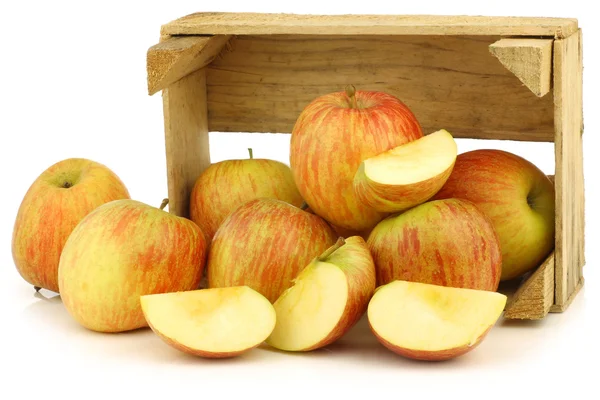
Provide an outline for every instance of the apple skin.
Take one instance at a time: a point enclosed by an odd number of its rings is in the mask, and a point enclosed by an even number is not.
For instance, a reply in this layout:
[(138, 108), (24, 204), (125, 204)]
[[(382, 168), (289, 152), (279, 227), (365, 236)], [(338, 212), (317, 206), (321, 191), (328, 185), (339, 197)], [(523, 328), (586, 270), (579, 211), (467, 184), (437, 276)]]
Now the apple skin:
[(189, 220), (134, 200), (117, 200), (98, 207), (77, 225), (64, 247), (59, 266), (59, 286), (62, 300), (69, 314), (84, 327), (97, 332), (122, 332), (148, 326), (140, 304), (140, 295), (191, 290), (198, 287), (205, 264), (207, 247), (204, 237), (198, 226)]
[(454, 287), (493, 291), (497, 290), (500, 278), (502, 261), (499, 240), (490, 220), (469, 201), (457, 199), (447, 199), (424, 203), (401, 214), (390, 216), (378, 224), (371, 233), (367, 242), (375, 261), (378, 286), (399, 280)]
[(29, 188), (20, 205), (14, 225), (12, 239), (12, 255), (16, 268), (24, 280), (36, 287), (48, 289), (55, 292), (59, 292), (58, 277), (58, 270), (60, 255), (66, 241), (77, 224), (88, 214), (97, 207), (110, 201), (130, 198), (129, 192), (119, 177), (106, 166), (90, 160), (79, 158), (71, 158), (55, 163), (38, 176)]
[(220, 225), (231, 212), (248, 201), (260, 198), (273, 198), (285, 201), (295, 206), (299, 207), (303, 204), (303, 200), (295, 184), (290, 168), (285, 164), (272, 160), (251, 158), (244, 160), (228, 160), (213, 164), (198, 177), (191, 194), (190, 205), (190, 218), (200, 227), (209, 243)]
[[(329, 93), (312, 101), (302, 112), (296, 122), (292, 132), (290, 155), (290, 164), (295, 181), (303, 198), (314, 211), (333, 225), (350, 230), (360, 232), (372, 228), (387, 215), (377, 211), (359, 201), (354, 192), (353, 180), (361, 161), (423, 136), (422, 129), (414, 115), (407, 106), (394, 96), (381, 92), (365, 91)], [(353, 104), (353, 96), (356, 100), (357, 108)]]
[(457, 198), (467, 199), (472, 202), (490, 218), (500, 240), (503, 261), (501, 281), (515, 278), (540, 265), (554, 248), (555, 232), (555, 195), (553, 183), (543, 172), (530, 162), (521, 157), (511, 153), (499, 150), (475, 150), (458, 155), (452, 174), (442, 188), (435, 196), (434, 199)]
[(400, 347), (393, 344), (378, 335), (371, 325), (370, 326), (371, 331), (380, 343), (388, 349), (397, 354), (410, 359), (424, 361), (443, 361), (455, 358), (465, 354), (471, 351), (479, 345), (488, 334), (492, 327), (491, 326), (481, 335), (477, 338), (475, 342), (469, 345), (465, 345), (455, 348), (436, 351), (426, 351), (414, 350)]
[(283, 291), (291, 286), (298, 273), (316, 257), (336, 242), (336, 236), (331, 227), (320, 217), (280, 200), (272, 199), (256, 199), (242, 205), (229, 215), (217, 231), (213, 239), (208, 258), (207, 273), (209, 288), (237, 286), (247, 286), (262, 294), (273, 304)]

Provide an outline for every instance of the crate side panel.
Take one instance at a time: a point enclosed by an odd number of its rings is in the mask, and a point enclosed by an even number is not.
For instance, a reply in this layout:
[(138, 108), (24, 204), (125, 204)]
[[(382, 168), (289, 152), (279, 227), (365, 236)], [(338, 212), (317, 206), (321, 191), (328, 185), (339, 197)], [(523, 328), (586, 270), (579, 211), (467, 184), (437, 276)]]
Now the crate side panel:
[(201, 69), (183, 78), (172, 84), (163, 91), (163, 100), (167, 169), (169, 204), (169, 211), (179, 216), (187, 217), (189, 213), (189, 200), (195, 181), (202, 171), (210, 165), (209, 141), (207, 118), (206, 91), (206, 78), (205, 69)]
[(346, 35), (350, 34), (403, 35), (497, 35), (567, 37), (577, 30), (578, 23), (576, 19), (562, 18), (462, 16), (410, 15), (311, 15), (272, 13), (244, 13), (210, 12), (190, 14), (162, 26), (161, 33), (177, 35), (186, 34), (297, 34), (326, 35), (337, 34)]
[(556, 242), (556, 266), (555, 276), (556, 286), (555, 303), (559, 308), (567, 303), (582, 281), (582, 269), (584, 262), (584, 190), (582, 136), (582, 68), (581, 33), (579, 32), (566, 39), (555, 41), (554, 49), (555, 91), (555, 112), (556, 134), (555, 144), (556, 162)]
[(388, 92), (400, 98), (413, 110), (427, 133), (443, 128), (448, 130), (456, 137), (548, 141), (554, 140), (553, 101), (551, 93), (540, 99), (533, 94), (489, 52), (488, 46), (500, 38), (493, 36), (302, 36), (287, 35), (283, 36), (241, 36), (230, 40), (231, 50), (210, 65), (207, 72), (209, 127), (210, 131), (274, 132), (289, 133), (302, 109), (317, 96), (344, 89), (347, 84), (354, 84), (358, 90), (378, 90)]

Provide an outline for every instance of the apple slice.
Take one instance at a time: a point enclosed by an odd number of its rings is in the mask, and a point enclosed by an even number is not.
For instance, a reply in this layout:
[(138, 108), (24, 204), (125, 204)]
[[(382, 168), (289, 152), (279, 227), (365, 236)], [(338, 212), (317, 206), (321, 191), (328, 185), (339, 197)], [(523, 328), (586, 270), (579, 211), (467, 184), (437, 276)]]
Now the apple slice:
[(141, 297), (141, 304), (144, 315), (151, 329), (168, 344), (177, 349), (194, 355), (211, 358), (223, 358), (236, 356), (259, 345), (267, 338), (274, 328), (276, 315), (271, 303), (261, 294), (246, 286), (230, 287), (148, 295)]
[(450, 359), (465, 354), (477, 346), (502, 314), (507, 299), (505, 295), (495, 292), (461, 288), (456, 288), (404, 281), (394, 281), (377, 289), (369, 304), (367, 314), (371, 329), (379, 341), (387, 348), (398, 354), (412, 359), (433, 361)]
[(294, 285), (283, 293), (274, 304), (277, 316), (277, 320), (275, 328), (267, 340), (268, 344), (281, 350), (292, 351), (308, 351), (320, 348), (332, 343), (345, 334), (360, 318), (364, 313), (375, 288), (375, 271), (374, 262), (363, 238), (358, 236), (353, 236), (345, 240), (342, 238), (305, 268), (294, 281)]
[(358, 198), (365, 204), (380, 212), (399, 212), (420, 204), (431, 198), (440, 190), (451, 174), (457, 155), (457, 146), (451, 134), (444, 130), (440, 130), (421, 138), (407, 143), (365, 160), (361, 164), (354, 178), (354, 191)]

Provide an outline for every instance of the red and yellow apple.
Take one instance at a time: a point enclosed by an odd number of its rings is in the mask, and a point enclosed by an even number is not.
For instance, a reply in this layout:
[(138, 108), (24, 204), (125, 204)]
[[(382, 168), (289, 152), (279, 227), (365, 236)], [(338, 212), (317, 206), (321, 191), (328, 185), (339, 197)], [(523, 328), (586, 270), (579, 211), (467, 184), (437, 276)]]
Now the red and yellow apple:
[(505, 295), (495, 292), (439, 286), (398, 280), (379, 287), (369, 303), (367, 315), (372, 332), (383, 345), (398, 354), (412, 359), (432, 361), (446, 360), (460, 356), (474, 349), (484, 338), (497, 321), (503, 312), (507, 299)]
[(67, 240), (60, 259), (59, 270), (59, 287), (62, 300), (67, 310), (74, 319), (88, 329), (101, 332), (122, 332), (147, 326), (140, 304), (140, 295), (190, 290), (198, 288), (205, 263), (206, 243), (202, 232), (192, 221), (134, 200), (117, 200), (96, 208), (81, 221)]
[(294, 281), (294, 285), (283, 293), (274, 304), (277, 316), (275, 328), (267, 340), (268, 344), (279, 349), (289, 351), (309, 351), (329, 345), (343, 336), (362, 316), (375, 289), (375, 269), (371, 255), (363, 238), (356, 236), (346, 239), (340, 238), (337, 243), (311, 262)]
[(435, 199), (457, 198), (467, 199), (473, 203), (490, 218), (499, 238), (502, 252), (502, 280), (515, 278), (540, 265), (554, 247), (555, 219), (555, 198), (554, 185), (544, 173), (532, 163), (517, 155), (499, 150), (476, 150), (460, 154), (457, 158), (453, 171), (446, 183), (436, 195)]
[(354, 178), (354, 186), (355, 194), (361, 202), (380, 212), (400, 212), (427, 201), (439, 191), (450, 175), (457, 156), (457, 146), (451, 134), (444, 130), (440, 130), (413, 141), (394, 148), (376, 156), (367, 159), (362, 162)]
[(260, 198), (272, 198), (282, 200), (299, 207), (303, 204), (303, 200), (295, 184), (290, 168), (281, 162), (267, 159), (254, 159), (250, 150), (250, 158), (243, 160), (227, 160), (213, 164), (198, 177), (191, 194), (190, 205), (190, 218), (201, 228), (209, 243), (220, 225), (231, 212), (248, 201)]
[(302, 112), (296, 122), (292, 132), (290, 155), (290, 164), (297, 187), (305, 200), (314, 211), (333, 225), (354, 231), (363, 231), (373, 228), (385, 215), (360, 202), (354, 192), (353, 180), (361, 161), (423, 136), (421, 128), (415, 116), (406, 105), (397, 98), (387, 93), (368, 91), (356, 91), (351, 86), (345, 92), (336, 92), (319, 97), (310, 103)]
[(128, 191), (118, 176), (107, 167), (94, 161), (78, 158), (62, 160), (51, 166), (37, 177), (22, 200), (14, 225), (12, 240), (12, 253), (14, 262), (20, 275), (37, 289), (42, 288), (58, 292), (58, 270), (60, 255), (67, 239), (75, 227), (86, 215), (99, 206), (111, 201), (130, 198)]
[(493, 291), (497, 290), (500, 278), (502, 261), (499, 241), (491, 222), (473, 203), (455, 198), (424, 203), (401, 214), (388, 217), (377, 225), (371, 233), (367, 242), (375, 262), (378, 286), (397, 280), (401, 280), (446, 286)]
[(291, 286), (298, 273), (308, 265), (310, 261), (335, 243), (336, 237), (331, 227), (320, 217), (280, 200), (272, 199), (257, 199), (246, 203), (230, 214), (216, 232), (209, 253), (207, 269), (208, 284), (210, 288), (237, 286), (247, 286), (261, 293), (272, 303), (280, 296), (282, 292)]
[(273, 306), (264, 296), (246, 286), (221, 288), (146, 295), (140, 298), (142, 310), (149, 326), (164, 342), (179, 350), (190, 354), (208, 358), (225, 358), (237, 356), (260, 345), (274, 329), (276, 316)]

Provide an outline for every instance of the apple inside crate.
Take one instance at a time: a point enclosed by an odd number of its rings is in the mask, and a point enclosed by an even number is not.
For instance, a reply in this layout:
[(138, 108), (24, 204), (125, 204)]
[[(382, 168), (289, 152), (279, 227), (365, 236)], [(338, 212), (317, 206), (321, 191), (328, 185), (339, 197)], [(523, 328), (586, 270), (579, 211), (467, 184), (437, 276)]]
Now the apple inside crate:
[(554, 250), (542, 264), (522, 279), (499, 288), (509, 294), (504, 317), (516, 319), (541, 319), (549, 312), (563, 312), (583, 285), (584, 245), (584, 190), (582, 156), (582, 37), (577, 20), (565, 18), (347, 15), (332, 16), (238, 13), (196, 13), (162, 25), (160, 41), (147, 52), (148, 89), (150, 96), (162, 90), (170, 211), (181, 216), (189, 216), (189, 198), (196, 179), (210, 165), (209, 132), (257, 132), (289, 134), (304, 107), (318, 96), (343, 90), (350, 83), (360, 90), (386, 92), (400, 99), (414, 112), (426, 135), (445, 128), (456, 138), (488, 139), (555, 143), (555, 235)]

